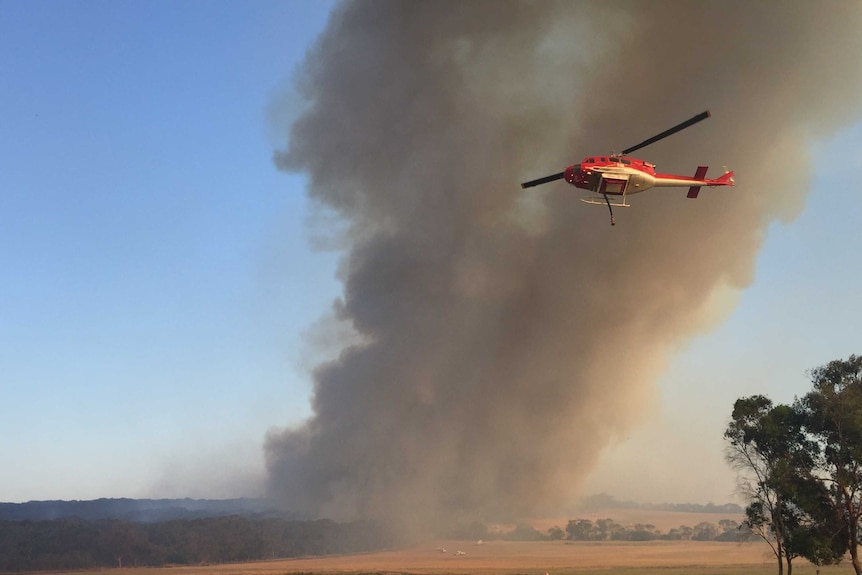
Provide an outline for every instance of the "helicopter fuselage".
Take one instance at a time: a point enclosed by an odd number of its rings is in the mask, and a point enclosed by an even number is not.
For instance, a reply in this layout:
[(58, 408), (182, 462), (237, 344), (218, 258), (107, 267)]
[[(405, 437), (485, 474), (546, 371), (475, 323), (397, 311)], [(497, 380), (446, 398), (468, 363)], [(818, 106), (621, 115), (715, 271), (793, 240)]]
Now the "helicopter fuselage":
[(656, 173), (654, 164), (642, 160), (624, 156), (588, 156), (583, 159), (581, 163), (570, 166), (564, 171), (564, 179), (570, 184), (578, 188), (602, 194), (615, 195), (628, 195), (641, 192), (656, 187), (681, 187), (698, 188), (702, 186), (710, 186), (733, 185), (733, 173), (729, 172), (717, 179), (705, 178), (707, 167), (699, 167), (694, 177), (671, 174)]

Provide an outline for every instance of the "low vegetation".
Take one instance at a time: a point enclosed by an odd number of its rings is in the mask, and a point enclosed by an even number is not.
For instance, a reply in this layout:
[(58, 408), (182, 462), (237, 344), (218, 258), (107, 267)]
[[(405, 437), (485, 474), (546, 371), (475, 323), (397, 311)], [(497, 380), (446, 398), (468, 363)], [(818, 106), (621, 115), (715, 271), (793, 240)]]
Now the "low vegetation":
[[(371, 522), (337, 523), (329, 520), (307, 521), (290, 521), (269, 518), (259, 519), (231, 516), (155, 523), (140, 523), (118, 520), (85, 521), (77, 518), (42, 521), (0, 521), (0, 571), (19, 571), (210, 564), (305, 556), (335, 555), (378, 550), (388, 547), (390, 542), (381, 526)], [(445, 535), (453, 538), (474, 540), (535, 541), (561, 540), (584, 541), (647, 541), (654, 540), (743, 541), (750, 533), (733, 520), (721, 520), (716, 524), (704, 522), (693, 527), (682, 526), (663, 533), (650, 524), (621, 525), (611, 519), (587, 520), (569, 520), (565, 530), (556, 526), (545, 532), (540, 532), (528, 525), (519, 525), (505, 532), (492, 532), (482, 523), (473, 523)]]
[(288, 521), (277, 519), (252, 519), (236, 516), (225, 517), (161, 522), (148, 524), (117, 520), (84, 521), (76, 518), (45, 521), (0, 521), (0, 571), (58, 570), (137, 566), (194, 565), (258, 560), (270, 558), (353, 553), (379, 549), (385, 545), (379, 526), (369, 522), (339, 523), (328, 520), (306, 521)]

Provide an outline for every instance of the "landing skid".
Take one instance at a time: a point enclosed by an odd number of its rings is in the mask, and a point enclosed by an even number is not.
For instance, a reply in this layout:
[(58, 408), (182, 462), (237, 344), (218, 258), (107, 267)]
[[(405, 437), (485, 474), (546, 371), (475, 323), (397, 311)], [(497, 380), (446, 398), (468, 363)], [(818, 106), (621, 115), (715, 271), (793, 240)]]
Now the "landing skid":
[(613, 213), (613, 207), (630, 207), (630, 205), (626, 203), (626, 195), (623, 193), (621, 202), (612, 202), (607, 194), (602, 194), (600, 198), (595, 195), (581, 199), (582, 202), (593, 205), (607, 205), (610, 215), (610, 222), (613, 227), (615, 225), (615, 221)]
[(581, 198), (582, 202), (593, 205), (605, 205), (609, 204), (614, 207), (631, 207), (631, 205), (624, 202), (621, 203), (613, 201), (607, 201), (603, 198), (601, 199), (591, 198)]

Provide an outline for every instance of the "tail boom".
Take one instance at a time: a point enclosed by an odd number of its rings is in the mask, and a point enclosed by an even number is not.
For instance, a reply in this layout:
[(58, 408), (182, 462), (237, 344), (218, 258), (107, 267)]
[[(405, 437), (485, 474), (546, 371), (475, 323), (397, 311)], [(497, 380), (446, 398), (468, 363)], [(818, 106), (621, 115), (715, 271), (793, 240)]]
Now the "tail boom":
[(734, 173), (730, 171), (716, 179), (705, 178), (708, 167), (704, 166), (699, 166), (696, 171), (695, 175), (692, 177), (670, 174), (656, 174), (655, 179), (655, 187), (689, 187), (687, 198), (696, 198), (702, 186), (733, 186), (734, 182), (733, 177)]

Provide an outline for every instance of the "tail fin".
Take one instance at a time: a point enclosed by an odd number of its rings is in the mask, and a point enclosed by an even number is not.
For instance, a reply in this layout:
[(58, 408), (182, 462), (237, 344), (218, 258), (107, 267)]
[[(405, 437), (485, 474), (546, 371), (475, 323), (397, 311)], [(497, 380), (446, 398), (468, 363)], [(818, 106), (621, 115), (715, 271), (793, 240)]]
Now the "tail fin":
[(734, 171), (727, 171), (726, 173), (716, 180), (718, 185), (729, 185), (734, 186)]
[[(703, 180), (707, 172), (708, 168), (707, 166), (698, 166), (698, 167), (694, 176), (694, 180)], [(687, 196), (689, 198), (697, 198), (699, 191), (701, 186), (690, 186)]]

